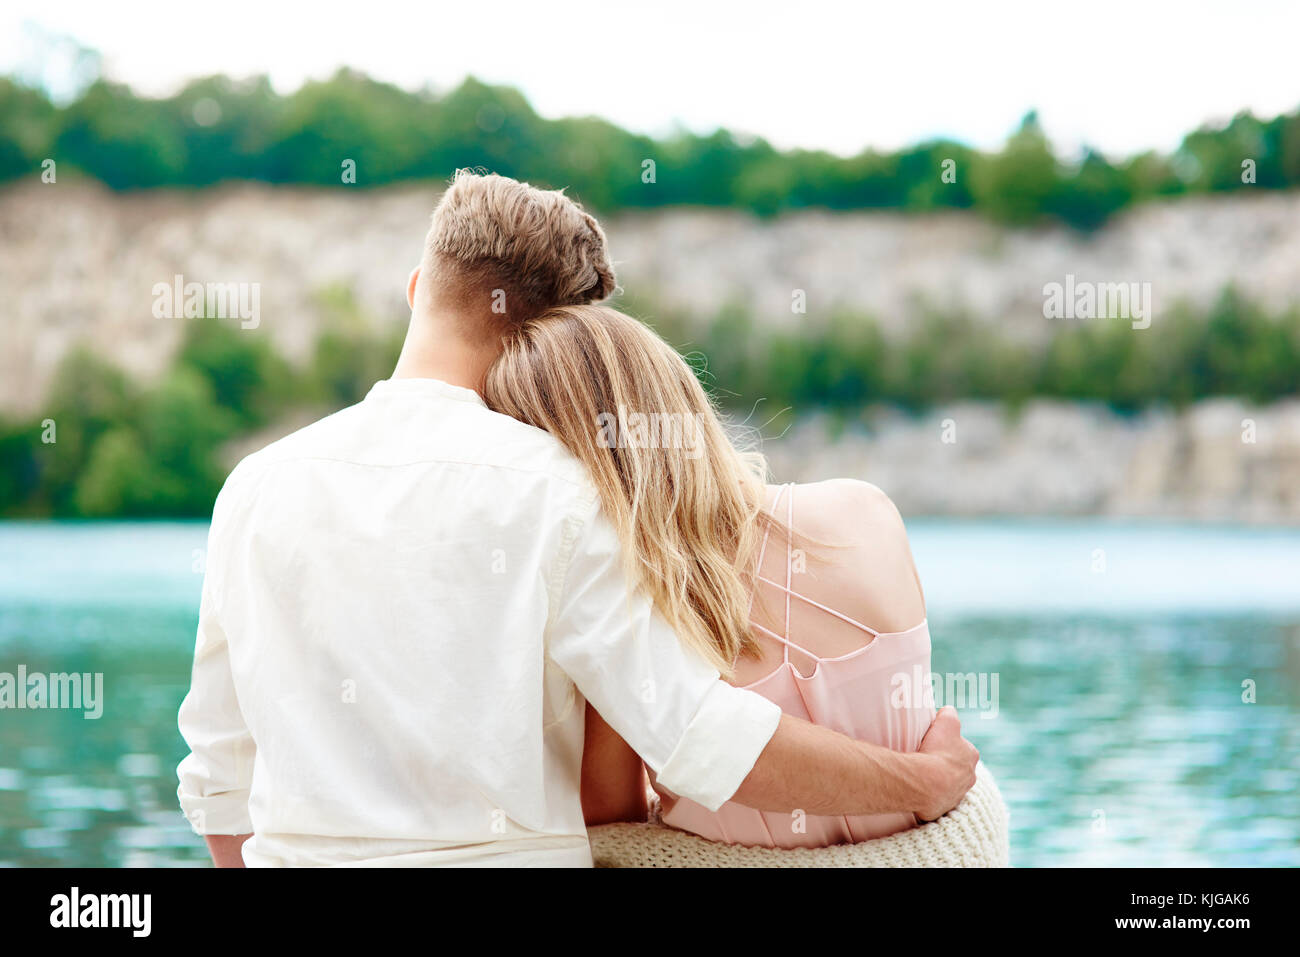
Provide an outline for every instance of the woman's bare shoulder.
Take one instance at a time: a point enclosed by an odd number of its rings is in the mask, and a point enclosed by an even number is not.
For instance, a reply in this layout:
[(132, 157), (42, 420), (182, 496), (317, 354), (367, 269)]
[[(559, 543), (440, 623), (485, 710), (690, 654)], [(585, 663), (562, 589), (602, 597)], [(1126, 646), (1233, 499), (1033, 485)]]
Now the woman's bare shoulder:
[(847, 527), (862, 530), (889, 531), (906, 537), (902, 518), (892, 499), (876, 485), (858, 479), (836, 478), (813, 483), (802, 483), (794, 486), (794, 500), (796, 525), (807, 534), (822, 537), (816, 533), (820, 530), (832, 535), (843, 534)]
[(813, 573), (829, 578), (826, 583), (840, 593), (842, 602), (852, 605), (856, 612), (840, 609), (882, 631), (904, 630), (916, 624), (925, 616), (924, 604), (903, 518), (887, 492), (868, 482), (851, 479), (835, 479), (795, 486), (795, 536), (807, 536), (809, 557), (816, 556), (822, 568)]

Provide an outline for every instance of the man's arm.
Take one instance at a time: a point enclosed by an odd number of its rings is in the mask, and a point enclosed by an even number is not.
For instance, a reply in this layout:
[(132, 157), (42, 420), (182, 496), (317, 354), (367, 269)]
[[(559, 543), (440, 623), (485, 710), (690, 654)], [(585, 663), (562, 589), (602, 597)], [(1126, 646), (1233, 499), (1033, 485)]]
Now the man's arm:
[(617, 734), (591, 705), (587, 703), (581, 770), (581, 800), (585, 823), (590, 826), (623, 821), (645, 821), (648, 814), (648, 783), (641, 757)]
[[(974, 780), (970, 770), (979, 753), (960, 737), (960, 724), (951, 708), (942, 709), (922, 744), (923, 758), (859, 743), (787, 715), (732, 799), (739, 803), (769, 811), (790, 812), (798, 807), (811, 813), (844, 802), (892, 811), (907, 807), (927, 821), (938, 817), (956, 805)], [(582, 767), (582, 803), (587, 826), (622, 821), (644, 821), (647, 815), (646, 780), (641, 759), (588, 703)], [(845, 767), (838, 773), (824, 771), (826, 763), (842, 761)], [(865, 771), (866, 781), (855, 788), (851, 780)], [(809, 780), (821, 790), (810, 797)], [(806, 765), (816, 765), (824, 770), (809, 770)]]
[(940, 711), (916, 753), (908, 754), (861, 742), (786, 714), (751, 770), (733, 796), (734, 801), (759, 810), (787, 812), (797, 809), (816, 815), (863, 814), (909, 811), (931, 821), (955, 807), (974, 783), (978, 751), (960, 736), (960, 723), (954, 708), (946, 707)]
[(717, 671), (682, 643), (645, 596), (631, 590), (616, 533), (599, 511), (594, 499), (569, 536), (574, 551), (562, 557), (559, 596), (548, 623), (548, 655), (577, 685), (585, 698), (657, 775), (660, 785), (713, 811), (730, 798), (760, 809), (829, 814), (859, 814), (900, 811), (936, 818), (955, 806), (973, 781), (977, 752), (961, 739), (955, 712), (935, 722), (917, 754), (905, 755), (856, 742), (846, 736), (785, 716), (773, 701), (721, 681)]
[[(211, 580), (204, 580), (190, 689), (181, 705), (178, 720), (180, 730), (191, 751), (178, 766), (178, 800), (195, 833), (204, 835), (216, 866), (241, 866), (240, 849), (252, 830), (248, 802), (256, 746), (245, 723), (234, 688), (228, 644), (212, 597)], [(212, 550), (209, 538), (209, 576), (213, 575)]]
[(215, 867), (220, 868), (244, 868), (245, 864), (242, 857), (242, 845), (253, 835), (249, 834), (240, 835), (207, 835), (205, 839)]

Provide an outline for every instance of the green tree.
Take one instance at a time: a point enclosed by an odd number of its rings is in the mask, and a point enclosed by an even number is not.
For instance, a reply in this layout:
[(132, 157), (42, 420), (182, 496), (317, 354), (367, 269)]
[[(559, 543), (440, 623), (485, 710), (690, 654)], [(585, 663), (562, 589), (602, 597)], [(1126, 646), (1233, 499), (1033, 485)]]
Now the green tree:
[(1076, 173), (1061, 179), (1054, 194), (1047, 200), (1046, 208), (1049, 212), (1075, 228), (1086, 231), (1097, 229), (1113, 214), (1130, 203), (1135, 192), (1124, 171), (1113, 166), (1098, 152), (1088, 149)]
[(1061, 186), (1057, 163), (1035, 112), (1030, 112), (1023, 118), (1020, 128), (1009, 140), (1001, 153), (982, 156), (975, 162), (971, 174), (971, 189), (975, 207), (994, 220), (1016, 225), (1032, 224), (1040, 221), (1049, 210), (1051, 202), (1060, 195)]

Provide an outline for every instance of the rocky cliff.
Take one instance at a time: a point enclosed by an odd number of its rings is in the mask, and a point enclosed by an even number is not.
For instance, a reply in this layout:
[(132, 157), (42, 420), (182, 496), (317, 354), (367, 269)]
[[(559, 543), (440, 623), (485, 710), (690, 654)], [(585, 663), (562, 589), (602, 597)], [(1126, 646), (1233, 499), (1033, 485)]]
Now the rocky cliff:
[[(790, 307), (793, 290), (805, 290), (809, 314), (851, 306), (895, 329), (926, 309), (961, 310), (1016, 336), (1051, 335), (1042, 311), (1044, 284), (1070, 276), (1101, 282), (1150, 282), (1156, 310), (1180, 300), (1203, 306), (1231, 281), (1254, 302), (1273, 308), (1300, 303), (1300, 194), (1196, 198), (1135, 208), (1092, 237), (1057, 229), (1010, 232), (961, 214), (801, 213), (766, 222), (729, 211), (675, 210), (625, 215), (606, 222), (622, 285), (634, 297), (705, 319), (728, 303), (741, 304), (766, 324), (798, 322)], [(399, 326), (405, 322), (404, 280), (417, 259), (437, 188), (429, 184), (374, 190), (276, 188), (245, 183), (196, 192), (112, 193), (90, 182), (71, 180), (54, 184), (23, 183), (0, 190), (0, 293), (5, 346), (0, 353), (0, 412), (29, 414), (37, 410), (58, 361), (79, 340), (146, 379), (164, 370), (190, 319), (156, 317), (154, 288), (181, 275), (183, 281), (258, 284), (260, 313), (254, 334), (269, 336), (290, 358), (305, 356), (320, 327), (318, 292), (333, 285), (349, 288), (369, 322)], [(881, 484), (911, 513), (1096, 513), (1186, 516), (1257, 521), (1300, 521), (1300, 409), (1293, 403), (1255, 410), (1227, 400), (1204, 402), (1181, 414), (1154, 410), (1129, 419), (1092, 407), (1035, 403), (1013, 418), (1000, 408), (969, 403), (912, 420), (883, 410), (838, 436), (820, 419), (805, 419), (766, 448), (783, 480), (853, 475)], [(941, 422), (955, 425), (955, 441), (943, 440)]]

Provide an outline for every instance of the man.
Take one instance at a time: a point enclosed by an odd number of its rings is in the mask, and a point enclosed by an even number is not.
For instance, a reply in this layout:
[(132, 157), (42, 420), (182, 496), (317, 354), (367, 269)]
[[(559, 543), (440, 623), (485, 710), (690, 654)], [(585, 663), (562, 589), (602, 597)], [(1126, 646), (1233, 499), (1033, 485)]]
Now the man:
[(717, 672), (679, 642), (645, 596), (630, 591), (618, 542), (582, 469), (550, 435), (489, 411), (477, 392), (511, 325), (553, 306), (601, 300), (615, 285), (599, 224), (566, 197), (500, 177), (461, 174), (436, 208), (422, 261), (409, 280), (410, 327), (395, 373), (359, 402), (246, 458), (231, 474), (214, 507), (191, 689), (180, 709), (180, 727), (193, 752), (179, 766), (179, 801), (219, 865), (591, 865), (579, 795), (585, 702), (589, 702), (674, 792), (714, 809), (730, 798), (760, 809), (828, 814), (909, 811), (933, 819), (956, 805), (973, 781), (977, 751), (962, 739), (953, 710), (941, 711), (918, 754), (893, 753), (786, 716), (769, 700), (721, 682)]

